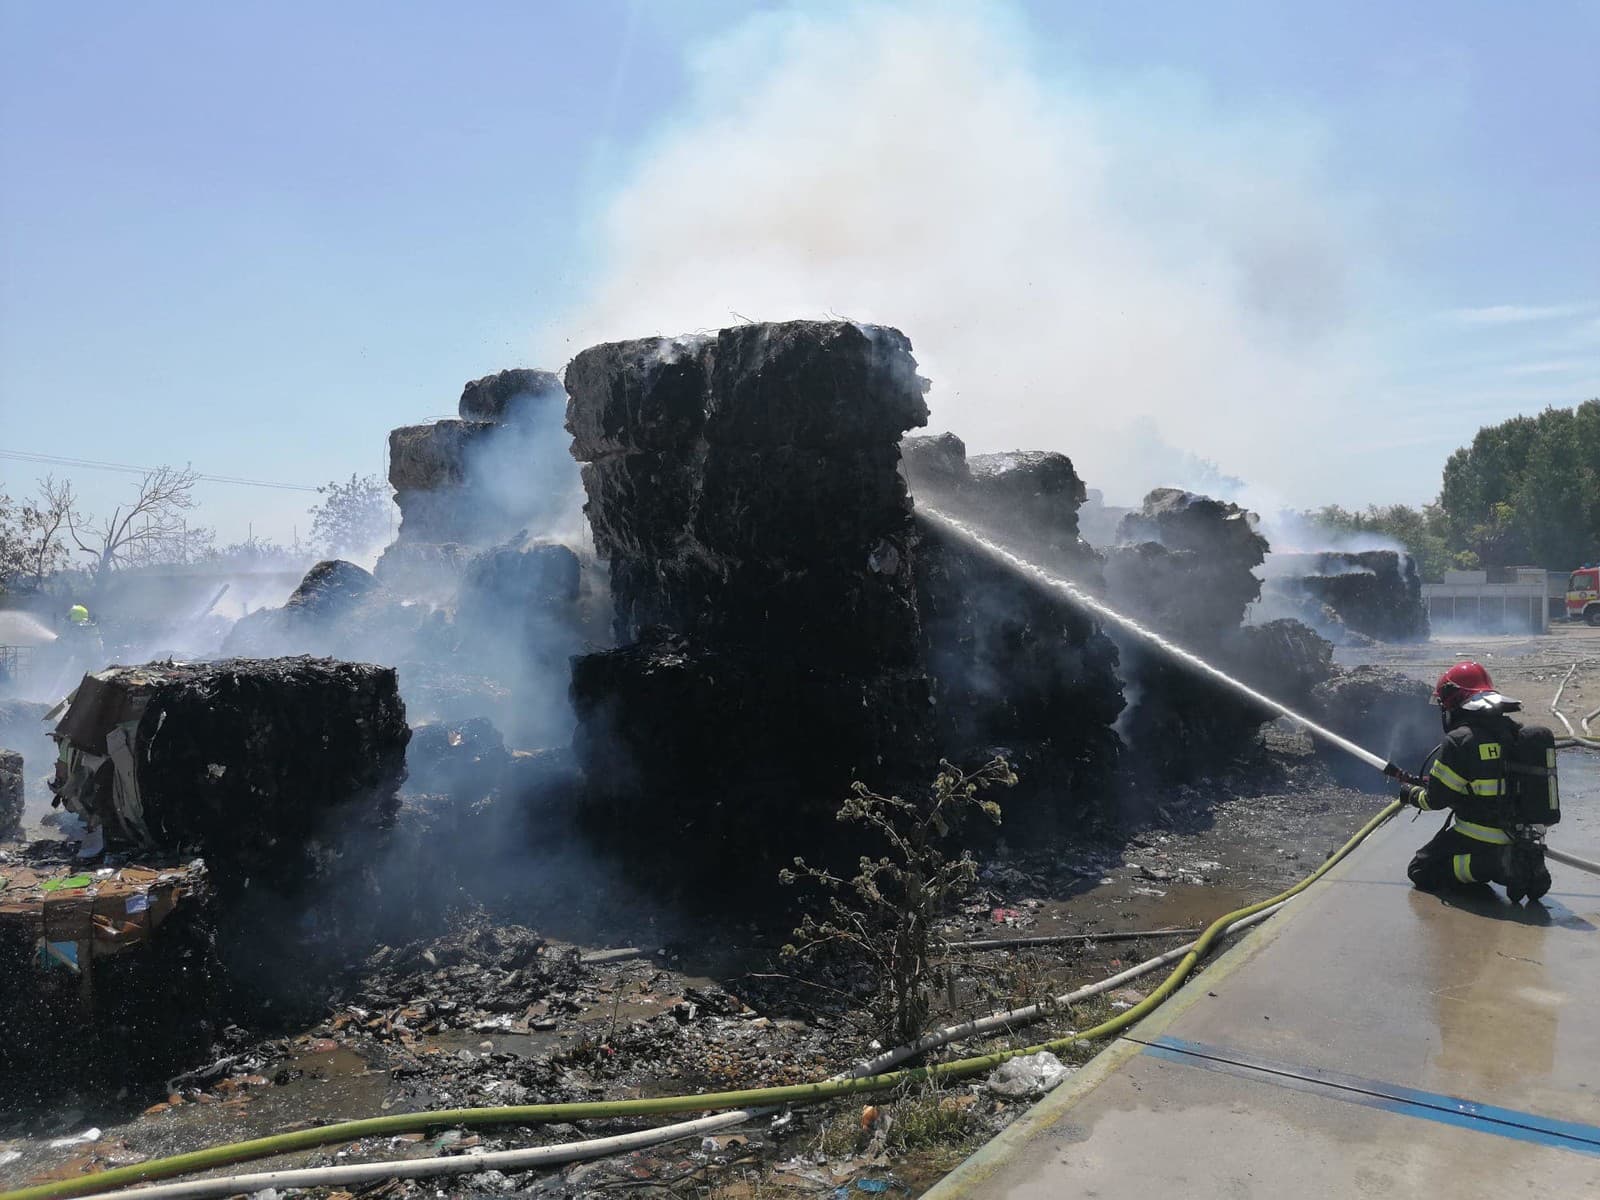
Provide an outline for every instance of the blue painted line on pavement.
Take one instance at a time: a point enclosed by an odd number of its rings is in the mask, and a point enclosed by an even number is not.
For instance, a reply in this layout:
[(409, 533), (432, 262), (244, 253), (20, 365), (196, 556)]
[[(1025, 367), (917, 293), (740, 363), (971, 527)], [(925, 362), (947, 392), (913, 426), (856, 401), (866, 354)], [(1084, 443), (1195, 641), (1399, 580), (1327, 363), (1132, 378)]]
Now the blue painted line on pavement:
[(1225, 1048), (1165, 1036), (1141, 1043), (1146, 1054), (1169, 1061), (1257, 1080), (1307, 1093), (1492, 1135), (1600, 1156), (1600, 1126), (1565, 1121), (1382, 1081), (1269, 1060)]

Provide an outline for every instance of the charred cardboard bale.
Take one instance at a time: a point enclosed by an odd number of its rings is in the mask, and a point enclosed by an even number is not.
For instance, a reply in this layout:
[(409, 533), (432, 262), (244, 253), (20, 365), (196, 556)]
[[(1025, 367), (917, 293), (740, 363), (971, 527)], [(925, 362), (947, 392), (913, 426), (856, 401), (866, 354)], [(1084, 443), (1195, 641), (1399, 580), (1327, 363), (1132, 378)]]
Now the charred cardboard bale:
[[(1428, 685), (1382, 667), (1362, 666), (1338, 673), (1313, 691), (1313, 716), (1327, 727), (1409, 771), (1419, 771), (1425, 757), (1443, 739), (1439, 710), (1431, 703)], [(1344, 786), (1373, 791), (1388, 790), (1387, 781), (1379, 774), (1340, 751), (1318, 747)]]
[(518, 368), (474, 381), (465, 386), (458, 406), (462, 418), (394, 429), (390, 435), (390, 479), (402, 517), (397, 543), (482, 546), (500, 542), (526, 528), (546, 529), (577, 502), (577, 473), (566, 451), (565, 420), (566, 392), (551, 371)]
[(0, 749), (0, 841), (10, 837), (20, 830), (25, 804), (24, 757), (15, 751)]
[(115, 667), (85, 677), (55, 732), (66, 754), (66, 779), (56, 790), (68, 808), (104, 824), (109, 834), (140, 847), (195, 848), (204, 854), (224, 884), (242, 884), (253, 875), (294, 885), (315, 869), (316, 839), (337, 823), (382, 827), (394, 813), (410, 733), (392, 668), (303, 657)]
[(31, 812), (34, 820), (48, 812), (50, 795), (46, 783), (56, 758), (56, 748), (48, 735), (51, 727), (44, 719), (51, 706), (44, 703), (19, 700), (0, 700), (0, 745), (20, 754), (24, 794), (24, 813)]
[[(1173, 488), (1152, 490), (1139, 510), (1125, 517), (1119, 529), (1120, 544), (1107, 552), (1105, 576), (1111, 604), (1180, 644), (1264, 683), (1269, 694), (1308, 687), (1332, 650), (1310, 630), (1294, 622), (1252, 634), (1240, 629), (1248, 608), (1258, 598), (1261, 584), (1255, 572), (1265, 559), (1269, 544), (1256, 530), (1253, 515), (1235, 505)], [(1136, 772), (1168, 783), (1224, 769), (1256, 746), (1258, 729), (1273, 714), (1134, 639), (1122, 639), (1124, 675), (1138, 699), (1121, 726)]]
[[(1243, 626), (1228, 637), (1221, 659), (1222, 665), (1248, 684), (1288, 706), (1304, 712), (1312, 702), (1315, 691), (1335, 674), (1332, 643), (1304, 623), (1290, 619), (1279, 619), (1262, 624)], [(1260, 721), (1272, 718), (1272, 712), (1261, 712)]]
[(930, 702), (928, 679), (918, 670), (851, 677), (800, 668), (775, 672), (757, 658), (706, 647), (658, 627), (634, 645), (574, 660), (572, 694), (578, 721), (573, 750), (588, 780), (589, 828), (631, 849), (656, 852), (670, 842), (676, 864), (719, 865), (739, 882), (758, 881), (764, 886), (799, 846), (814, 845), (833, 825), (833, 815), (851, 780), (881, 777), (901, 761), (926, 753), (925, 728)]
[[(714, 339), (645, 340), (596, 346), (579, 354), (567, 370), (574, 455), (583, 461), (588, 515), (600, 556), (610, 562), (620, 641), (631, 641), (646, 624), (665, 623), (682, 632), (806, 660), (911, 662), (915, 654), (913, 587), (905, 557), (911, 507), (896, 469), (898, 434), (927, 415), (908, 342), (897, 331), (841, 322), (790, 322), (725, 330)], [(842, 622), (855, 612), (864, 615), (887, 640), (841, 638)], [(830, 626), (815, 619), (820, 608), (835, 618)], [(814, 618), (795, 628), (796, 614)]]
[(1293, 600), (1300, 600), (1326, 607), (1343, 628), (1381, 641), (1406, 642), (1426, 640), (1429, 635), (1429, 620), (1414, 559), (1391, 550), (1363, 552), (1326, 552), (1288, 556), (1274, 555), (1269, 589)]
[(496, 785), (509, 760), (503, 738), (491, 722), (484, 718), (476, 718), (456, 723), (427, 723), (413, 728), (406, 755), (408, 791), (445, 794), (462, 803), (473, 803), (483, 799)]
[(1096, 803), (1107, 796), (1120, 745), (1112, 728), (1124, 706), (1116, 647), (1084, 613), (997, 565), (931, 524), (922, 528), (915, 549), (915, 567), (927, 665), (936, 698), (936, 745), (958, 761), (977, 760), (1001, 750), (1019, 771), (1019, 787), (1005, 798), (1008, 831), (1016, 828), (1015, 816), (1034, 824), (1062, 827), (1080, 824)]
[(1068, 456), (1047, 451), (1018, 451), (967, 457), (963, 441), (948, 433), (931, 437), (906, 438), (901, 444), (907, 480), (921, 503), (972, 524), (1030, 560), (1093, 586), (1100, 579), (1098, 559), (1079, 534), (1079, 509), (1088, 493)]
[(474, 446), (493, 436), (496, 428), (494, 421), (445, 419), (430, 424), (400, 427), (392, 430), (389, 436), (389, 481), (397, 492), (433, 492), (449, 487), (459, 487), (467, 483), (469, 474), (469, 454)]
[(1256, 530), (1254, 516), (1236, 505), (1170, 487), (1151, 491), (1140, 510), (1125, 517), (1119, 530), (1119, 546), (1109, 553), (1105, 575), (1112, 600), (1124, 611), (1149, 620), (1161, 632), (1202, 650), (1241, 624), (1249, 605), (1259, 597), (1261, 584), (1254, 571), (1263, 564), (1269, 545)]
[(584, 647), (583, 567), (577, 555), (564, 544), (521, 540), (481, 552), (466, 566), (457, 596), (453, 628), (455, 643), (454, 660), (462, 667), (503, 681), (514, 699), (511, 705), (490, 710), (516, 746), (542, 747), (569, 742), (573, 719), (567, 693), (570, 678), (569, 659)]
[(463, 570), (477, 552), (474, 547), (459, 543), (397, 542), (385, 548), (374, 566), (373, 576), (384, 587), (395, 594), (436, 603), (446, 602), (454, 596)]
[(507, 370), (466, 383), (459, 402), (459, 414), (463, 420), (514, 423), (538, 418), (551, 406), (564, 411), (566, 392), (559, 378), (548, 370), (519, 368)]
[(926, 420), (924, 389), (905, 337), (890, 328), (801, 321), (724, 330), (714, 338), (652, 339), (595, 346), (579, 354), (566, 371), (574, 455), (585, 462), (586, 509), (599, 553), (610, 566), (617, 639), (638, 644), (576, 661), (571, 692), (579, 722), (575, 748), (604, 810), (639, 813), (629, 832), (664, 831), (723, 848), (773, 846), (760, 822), (793, 813), (802, 796), (835, 804), (852, 778), (917, 745), (929, 711), (910, 555), (911, 507), (898, 467), (897, 443), (905, 428)]

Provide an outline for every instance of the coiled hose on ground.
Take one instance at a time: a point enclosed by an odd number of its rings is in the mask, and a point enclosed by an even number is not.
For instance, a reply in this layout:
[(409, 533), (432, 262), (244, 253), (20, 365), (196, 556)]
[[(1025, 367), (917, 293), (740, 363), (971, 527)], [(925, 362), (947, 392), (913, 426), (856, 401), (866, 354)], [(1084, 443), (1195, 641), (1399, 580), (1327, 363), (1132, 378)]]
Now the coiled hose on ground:
[[(107, 1193), (131, 1185), (366, 1137), (419, 1132), (433, 1127), (547, 1123), (638, 1117), (810, 1103), (888, 1090), (919, 1082), (955, 1080), (990, 1070), (1013, 1058), (1045, 1051), (1058, 1052), (1076, 1043), (1109, 1037), (1138, 1022), (1168, 1000), (1228, 927), (1258, 915), (1300, 894), (1340, 861), (1402, 807), (1397, 800), (1384, 808), (1308, 876), (1278, 895), (1220, 916), (1188, 948), (1174, 969), (1144, 1000), (1098, 1026), (1051, 1041), (913, 1069), (844, 1077), (808, 1084), (686, 1096), (444, 1110), (389, 1115), (288, 1132), (182, 1154), (68, 1180), (42, 1184), (0, 1194), (0, 1200), (56, 1200)], [(231, 1194), (268, 1185), (236, 1179), (203, 1180), (175, 1188), (149, 1188), (130, 1193), (148, 1198)], [(427, 1161), (449, 1164), (450, 1172), (463, 1173), (505, 1165), (502, 1154)], [(383, 1178), (396, 1173), (400, 1163), (351, 1164), (375, 1171), (366, 1178)], [(326, 1168), (315, 1182), (332, 1183), (331, 1173), (349, 1168)], [(899, 1052), (892, 1051), (867, 1065), (871, 1067)], [(904, 1048), (906, 1057), (922, 1051), (917, 1046)], [(673, 1137), (690, 1136), (686, 1126)]]

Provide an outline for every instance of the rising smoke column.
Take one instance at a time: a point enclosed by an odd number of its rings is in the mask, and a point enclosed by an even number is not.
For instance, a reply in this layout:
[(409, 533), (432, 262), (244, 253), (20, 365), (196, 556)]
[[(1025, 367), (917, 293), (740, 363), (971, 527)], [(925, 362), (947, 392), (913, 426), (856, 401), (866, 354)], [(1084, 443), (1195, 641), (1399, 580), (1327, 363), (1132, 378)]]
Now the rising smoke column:
[(1327, 444), (1366, 356), (1361, 331), (1349, 327), (1346, 301), (1372, 270), (1359, 221), (1317, 164), (1315, 133), (1288, 117), (1233, 116), (1187, 85), (1136, 78), (1105, 85), (1034, 61), (1031, 32), (999, 6), (878, 6), (862, 10), (752, 17), (692, 62), (692, 99), (635, 163), (592, 230), (603, 264), (595, 285), (547, 340), (549, 347), (756, 320), (837, 315), (896, 324), (914, 339), (929, 377), (935, 426), (958, 430), (974, 452), (1044, 446), (1069, 452), (1090, 486), (1111, 488), (1110, 501), (1133, 504), (1150, 486), (1205, 483), (1173, 472), (1209, 459), (1303, 504), (1334, 493), (1337, 468), (1291, 447)]

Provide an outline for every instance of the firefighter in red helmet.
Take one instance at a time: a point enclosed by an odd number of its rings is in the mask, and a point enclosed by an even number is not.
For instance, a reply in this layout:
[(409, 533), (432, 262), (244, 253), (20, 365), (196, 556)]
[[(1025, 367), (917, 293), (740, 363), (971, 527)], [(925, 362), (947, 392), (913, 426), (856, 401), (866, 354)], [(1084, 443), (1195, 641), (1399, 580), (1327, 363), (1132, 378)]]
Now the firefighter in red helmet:
[[(1539, 727), (1523, 727), (1508, 715), (1521, 709), (1520, 703), (1498, 694), (1484, 666), (1464, 661), (1442, 673), (1432, 697), (1440, 707), (1446, 738), (1430, 757), (1424, 782), (1402, 787), (1402, 800), (1423, 810), (1451, 809), (1451, 821), (1413, 857), (1407, 872), (1414, 886), (1431, 892), (1458, 886), (1503, 883), (1512, 902), (1542, 897), (1552, 886), (1543, 851), (1543, 825), (1529, 822), (1557, 820), (1553, 738)], [(1551, 744), (1529, 749), (1540, 733)], [(1522, 766), (1532, 752), (1540, 766)], [(1523, 801), (1540, 805), (1530, 817)], [(1556, 813), (1541, 817), (1547, 802)]]

